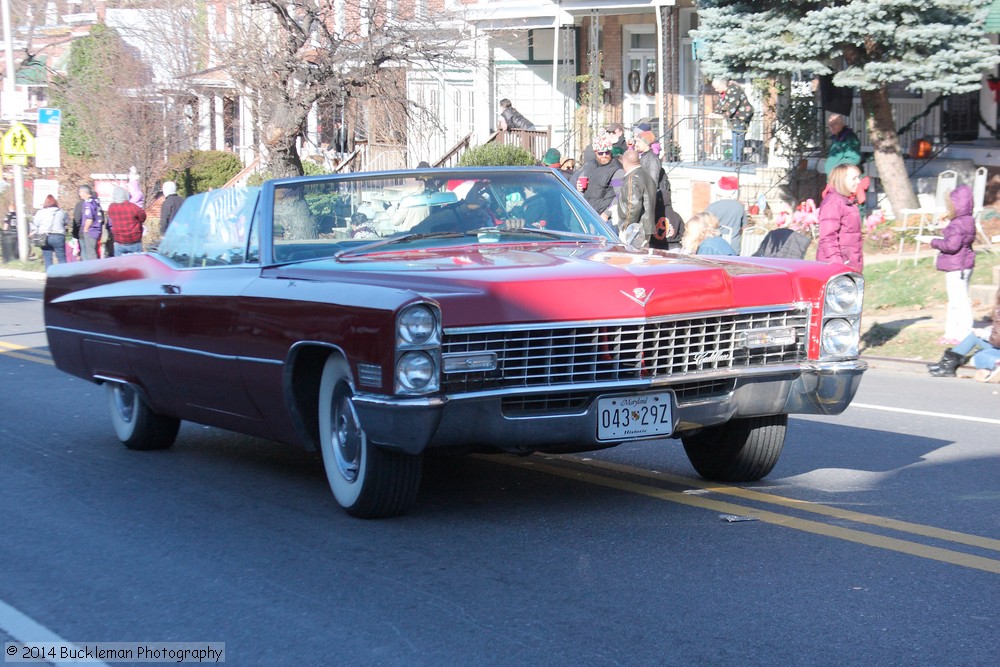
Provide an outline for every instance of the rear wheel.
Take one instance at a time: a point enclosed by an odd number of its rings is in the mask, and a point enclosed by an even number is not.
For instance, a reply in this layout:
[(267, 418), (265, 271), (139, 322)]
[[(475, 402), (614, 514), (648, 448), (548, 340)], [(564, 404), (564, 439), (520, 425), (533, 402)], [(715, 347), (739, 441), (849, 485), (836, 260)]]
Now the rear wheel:
[(685, 451), (694, 468), (701, 476), (711, 480), (726, 482), (745, 482), (756, 481), (769, 474), (777, 462), (783, 447), (787, 423), (787, 414), (772, 416), (734, 419), (722, 425), (706, 428), (694, 435), (682, 438)]
[(332, 355), (324, 365), (319, 394), (319, 430), (321, 451), (328, 481), (337, 502), (352, 516), (368, 519), (393, 517), (405, 513), (414, 503), (420, 483), (422, 468), (422, 457), (395, 452), (380, 448), (368, 440), (355, 407), (350, 382), (350, 372), (345, 360)]
[(152, 410), (138, 392), (131, 386), (125, 383), (109, 382), (105, 385), (109, 402), (110, 414), (113, 427), (118, 438), (127, 448), (135, 450), (154, 450), (168, 448), (174, 443), (179, 429), (180, 420), (158, 414)]

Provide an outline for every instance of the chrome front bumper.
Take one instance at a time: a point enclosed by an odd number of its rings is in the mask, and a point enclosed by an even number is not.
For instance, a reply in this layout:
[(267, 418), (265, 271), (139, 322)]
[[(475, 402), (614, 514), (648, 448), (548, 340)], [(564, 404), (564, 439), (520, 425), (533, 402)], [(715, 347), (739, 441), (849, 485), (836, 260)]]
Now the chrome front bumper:
[[(505, 416), (501, 404), (502, 398), (518, 392), (449, 397), (397, 398), (360, 393), (355, 396), (357, 410), (368, 437), (376, 443), (413, 454), (429, 448), (518, 452), (549, 451), (582, 451), (603, 448), (615, 444), (597, 440), (596, 400), (598, 396), (670, 390), (671, 383), (657, 384), (646, 382), (587, 389), (594, 396), (586, 407), (572, 413), (534, 414), (526, 416)], [(839, 414), (848, 407), (868, 366), (863, 360), (840, 362), (816, 362), (760, 369), (736, 375), (734, 388), (724, 394), (674, 403), (676, 425), (673, 437), (738, 418), (782, 414)], [(566, 387), (566, 392), (579, 392), (579, 387)], [(549, 388), (549, 394), (560, 390)]]

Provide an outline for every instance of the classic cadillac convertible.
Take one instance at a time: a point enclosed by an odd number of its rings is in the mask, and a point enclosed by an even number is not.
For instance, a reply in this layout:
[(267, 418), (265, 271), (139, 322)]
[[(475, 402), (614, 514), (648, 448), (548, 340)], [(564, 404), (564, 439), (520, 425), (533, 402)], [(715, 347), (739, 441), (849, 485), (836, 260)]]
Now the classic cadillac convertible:
[(222, 189), (189, 198), (153, 252), (51, 267), (45, 290), (45, 319), (52, 355), (60, 370), (105, 386), (114, 432), (126, 447), (146, 450), (170, 447), (182, 419), (320, 450), (335, 500), (352, 516), (375, 518), (403, 514), (416, 499), (423, 452), (577, 452), (643, 439), (679, 438), (695, 470), (705, 478), (735, 482), (755, 481), (770, 473), (782, 450), (788, 413), (839, 414), (851, 402), (866, 366), (857, 356), (864, 280), (843, 266), (804, 261), (686, 256), (631, 247), (555, 172), (541, 167), (372, 173), (273, 180), (258, 188)]

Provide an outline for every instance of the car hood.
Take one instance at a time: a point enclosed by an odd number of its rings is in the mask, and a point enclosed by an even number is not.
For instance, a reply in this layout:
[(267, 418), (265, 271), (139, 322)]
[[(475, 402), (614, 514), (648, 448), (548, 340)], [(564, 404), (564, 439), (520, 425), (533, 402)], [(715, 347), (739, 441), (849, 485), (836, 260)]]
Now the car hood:
[[(833, 273), (829, 265), (803, 261), (699, 257), (660, 252), (634, 253), (613, 246), (543, 245), (497, 245), (372, 254), (276, 267), (273, 277), (354, 282), (407, 290), (440, 303), (445, 327), (491, 324), (640, 318), (799, 302), (803, 300), (803, 285), (791, 275), (793, 265), (806, 280), (815, 272), (815, 280), (823, 282)], [(822, 270), (802, 271), (810, 264)]]

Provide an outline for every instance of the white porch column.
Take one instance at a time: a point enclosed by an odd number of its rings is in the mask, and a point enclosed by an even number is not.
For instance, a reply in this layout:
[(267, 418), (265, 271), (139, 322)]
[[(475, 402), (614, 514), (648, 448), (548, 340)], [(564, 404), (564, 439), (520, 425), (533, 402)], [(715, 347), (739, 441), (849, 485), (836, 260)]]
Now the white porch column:
[(307, 154), (311, 154), (318, 151), (320, 142), (318, 127), (319, 123), (318, 118), (318, 106), (315, 102), (311, 107), (307, 115), (306, 130), (307, 140), (305, 148)]
[(198, 100), (198, 150), (212, 150), (212, 98), (205, 95), (199, 95)]
[(475, 133), (476, 143), (480, 143), (489, 136), (489, 131), (492, 126), (492, 117), (497, 114), (491, 89), (492, 73), (492, 54), (491, 41), (487, 32), (482, 32), (474, 26), (473, 51), (473, 88), (474, 94), (473, 127)]
[(239, 136), (241, 156), (242, 163), (246, 165), (253, 161), (257, 155), (257, 148), (253, 141), (253, 126), (254, 120), (252, 116), (252, 108), (245, 96), (239, 96), (240, 114), (240, 125)]
[(224, 107), (224, 101), (223, 97), (219, 95), (214, 95), (214, 114), (213, 114), (215, 129), (214, 135), (215, 143), (214, 150), (225, 150), (225, 130)]

